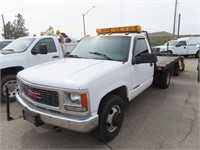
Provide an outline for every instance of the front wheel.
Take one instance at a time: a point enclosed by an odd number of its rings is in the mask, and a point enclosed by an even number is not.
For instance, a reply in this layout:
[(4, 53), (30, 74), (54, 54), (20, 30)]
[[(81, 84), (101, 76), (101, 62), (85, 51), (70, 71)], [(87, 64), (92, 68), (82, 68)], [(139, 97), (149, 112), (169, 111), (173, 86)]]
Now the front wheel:
[(124, 116), (125, 105), (123, 100), (120, 96), (112, 94), (109, 94), (103, 99), (100, 105), (98, 113), (99, 115), (99, 124), (96, 130), (99, 140), (104, 141), (102, 142), (107, 142), (115, 138), (115, 137), (119, 132), (120, 128), (121, 128)]
[(16, 75), (12, 74), (10, 74), (2, 76), (1, 83), (1, 100), (2, 102), (6, 102), (6, 90), (8, 87), (8, 94), (10, 102), (12, 102), (16, 100), (15, 96), (18, 92), (18, 90), (19, 92), (17, 83), (16, 79)]

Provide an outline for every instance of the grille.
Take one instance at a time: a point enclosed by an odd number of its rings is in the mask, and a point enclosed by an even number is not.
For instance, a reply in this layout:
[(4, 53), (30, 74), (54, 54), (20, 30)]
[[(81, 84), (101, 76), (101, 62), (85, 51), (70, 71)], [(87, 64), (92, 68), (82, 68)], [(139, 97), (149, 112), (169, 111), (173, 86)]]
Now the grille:
[(58, 97), (58, 93), (53, 91), (44, 90), (31, 87), (28, 86), (24, 84), (22, 84), (22, 89), (25, 95), (34, 101), (38, 103), (40, 103), (51, 106), (58, 107), (59, 105)]

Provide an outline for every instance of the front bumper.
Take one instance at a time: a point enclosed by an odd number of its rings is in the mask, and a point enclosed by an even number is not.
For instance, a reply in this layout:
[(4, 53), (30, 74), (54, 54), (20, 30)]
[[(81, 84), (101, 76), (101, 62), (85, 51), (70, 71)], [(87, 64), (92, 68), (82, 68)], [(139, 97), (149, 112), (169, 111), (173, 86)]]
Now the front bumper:
[(88, 118), (79, 117), (78, 119), (74, 119), (65, 115), (58, 113), (53, 112), (45, 110), (42, 109), (34, 106), (27, 103), (17, 94), (16, 97), (20, 105), (20, 106), (23, 110), (27, 110), (34, 113), (39, 115), (42, 122), (52, 125), (57, 126), (71, 130), (75, 131), (82, 132), (86, 133), (91, 131), (97, 127), (98, 123), (98, 115), (88, 117)]

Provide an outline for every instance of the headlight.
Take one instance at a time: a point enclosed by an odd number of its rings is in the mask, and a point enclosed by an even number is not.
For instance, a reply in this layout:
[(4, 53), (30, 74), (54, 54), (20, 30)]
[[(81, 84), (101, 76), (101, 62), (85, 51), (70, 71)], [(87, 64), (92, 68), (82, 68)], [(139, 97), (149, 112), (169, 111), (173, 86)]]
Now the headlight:
[(78, 94), (71, 93), (70, 96), (71, 103), (72, 102), (76, 104), (80, 105), (81, 101), (81, 96), (82, 95)]
[(67, 111), (71, 111), (84, 112), (88, 110), (88, 98), (87, 93), (66, 93), (64, 99), (64, 106)]

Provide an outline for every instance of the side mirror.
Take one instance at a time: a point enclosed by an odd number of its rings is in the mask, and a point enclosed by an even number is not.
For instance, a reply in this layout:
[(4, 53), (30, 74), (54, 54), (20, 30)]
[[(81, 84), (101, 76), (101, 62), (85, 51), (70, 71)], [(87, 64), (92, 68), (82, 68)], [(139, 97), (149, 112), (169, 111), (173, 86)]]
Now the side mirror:
[(132, 64), (136, 64), (147, 63), (156, 63), (157, 61), (157, 59), (156, 54), (142, 53), (144, 54), (142, 54), (139, 56), (132, 59)]
[(67, 43), (71, 43), (71, 39), (70, 38), (66, 38), (65, 41)]
[(34, 55), (38, 54), (38, 50), (34, 48), (31, 50), (32, 55), (33, 54)]
[(64, 57), (67, 57), (70, 53), (71, 52), (66, 52), (65, 54), (64, 52)]
[(39, 48), (39, 54), (47, 54), (48, 53), (47, 48), (47, 46), (45, 45), (40, 45)]

